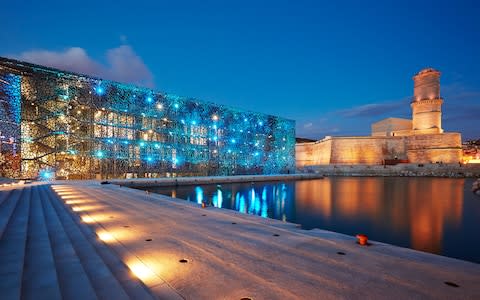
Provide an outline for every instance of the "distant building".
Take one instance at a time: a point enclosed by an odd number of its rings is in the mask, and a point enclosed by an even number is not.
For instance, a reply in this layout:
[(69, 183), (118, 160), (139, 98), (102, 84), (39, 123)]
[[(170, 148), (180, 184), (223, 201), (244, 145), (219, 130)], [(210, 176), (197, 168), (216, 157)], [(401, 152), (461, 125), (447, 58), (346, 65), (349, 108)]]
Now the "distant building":
[(72, 179), (177, 176), (200, 175), (267, 174), (295, 172), (295, 122), (274, 116), (251, 112), (184, 97), (160, 93), (149, 89), (62, 71), (0, 57), (0, 176), (31, 178), (39, 176)]
[(463, 150), (463, 159), (465, 163), (471, 163), (480, 164), (480, 139), (476, 140), (473, 140), (465, 141), (462, 146)]
[(408, 119), (398, 118), (388, 118), (383, 120), (382, 120), (372, 124), (371, 126), (372, 136), (406, 136), (411, 135), (412, 127), (412, 120)]
[(414, 76), (414, 95), (411, 103), (412, 113), (412, 120), (399, 118), (387, 118), (371, 125), (371, 136), (333, 137), (327, 137), (322, 140), (309, 143), (296, 143), (296, 162), (298, 167), (327, 164), (383, 164), (387, 161), (394, 161), (416, 163), (457, 163), (462, 162), (462, 153), (461, 134), (453, 132), (448, 133), (444, 132), (441, 125), (443, 100), (440, 96), (440, 71), (428, 68), (421, 71)]

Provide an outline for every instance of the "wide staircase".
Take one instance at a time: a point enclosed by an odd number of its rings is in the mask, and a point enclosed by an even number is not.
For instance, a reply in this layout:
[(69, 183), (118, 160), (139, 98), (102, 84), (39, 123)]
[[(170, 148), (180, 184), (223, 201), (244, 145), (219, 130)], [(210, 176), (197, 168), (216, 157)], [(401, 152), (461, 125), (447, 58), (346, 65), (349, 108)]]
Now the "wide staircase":
[(151, 292), (128, 268), (108, 246), (98, 239), (95, 233), (74, 214), (69, 211), (52, 190), (50, 185), (17, 186), (19, 187), (0, 190), (0, 299), (155, 299)]

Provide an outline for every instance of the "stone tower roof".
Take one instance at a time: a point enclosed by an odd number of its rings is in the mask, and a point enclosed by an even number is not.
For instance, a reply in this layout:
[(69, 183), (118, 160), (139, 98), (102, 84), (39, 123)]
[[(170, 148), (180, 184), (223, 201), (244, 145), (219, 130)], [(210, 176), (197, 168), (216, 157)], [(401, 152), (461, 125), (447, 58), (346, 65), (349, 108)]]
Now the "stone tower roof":
[(438, 75), (440, 75), (440, 71), (437, 70), (433, 68), (425, 68), (423, 69), (413, 76), (415, 77), (421, 75), (425, 75), (431, 73), (438, 73)]

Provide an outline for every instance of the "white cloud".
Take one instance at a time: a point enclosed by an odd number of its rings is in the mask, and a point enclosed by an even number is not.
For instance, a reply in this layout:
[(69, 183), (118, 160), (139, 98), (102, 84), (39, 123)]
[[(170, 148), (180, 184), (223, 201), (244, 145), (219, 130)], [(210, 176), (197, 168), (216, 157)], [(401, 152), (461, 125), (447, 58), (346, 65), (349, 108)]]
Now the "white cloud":
[(152, 88), (154, 88), (153, 75), (143, 61), (134, 51), (130, 45), (122, 45), (106, 51), (106, 57), (107, 63), (103, 64), (92, 59), (88, 54), (85, 49), (78, 47), (71, 47), (63, 51), (35, 50), (26, 51), (16, 55), (12, 55), (11, 57), (24, 61), (68, 71), (126, 83), (129, 83)]
[(153, 78), (152, 74), (142, 60), (133, 50), (130, 46), (126, 45), (121, 46), (107, 51), (107, 60), (111, 67), (111, 79), (118, 81), (123, 81), (138, 84), (145, 86), (152, 87), (153, 85)]

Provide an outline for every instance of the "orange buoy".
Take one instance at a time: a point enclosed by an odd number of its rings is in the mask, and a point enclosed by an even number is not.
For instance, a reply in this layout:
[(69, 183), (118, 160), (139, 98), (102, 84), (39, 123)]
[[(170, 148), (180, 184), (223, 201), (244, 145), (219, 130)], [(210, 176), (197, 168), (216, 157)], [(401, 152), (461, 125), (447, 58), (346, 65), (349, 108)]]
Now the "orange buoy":
[(206, 206), (205, 202), (202, 202), (201, 206), (202, 208), (206, 208)]
[(358, 243), (363, 246), (366, 245), (368, 245), (368, 236), (364, 234), (357, 234), (356, 237), (358, 239)]

